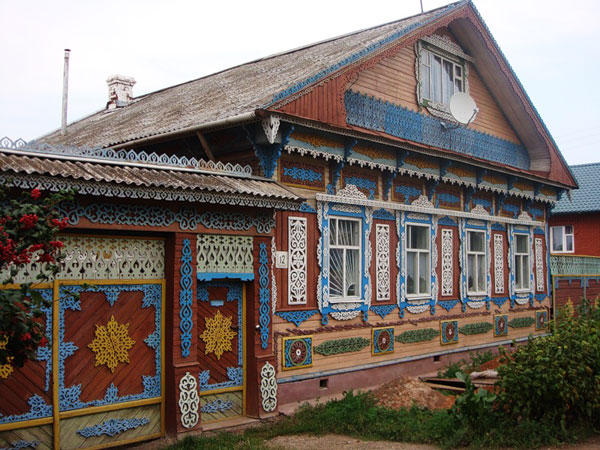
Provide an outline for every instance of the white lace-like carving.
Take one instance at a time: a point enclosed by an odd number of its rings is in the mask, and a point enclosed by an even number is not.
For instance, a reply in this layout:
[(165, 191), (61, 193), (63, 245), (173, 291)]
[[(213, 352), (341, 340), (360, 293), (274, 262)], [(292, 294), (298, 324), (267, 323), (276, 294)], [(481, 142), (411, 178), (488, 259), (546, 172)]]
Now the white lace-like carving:
[(265, 412), (271, 412), (275, 410), (277, 406), (277, 382), (275, 378), (275, 369), (273, 365), (268, 362), (266, 362), (263, 366), (260, 373), (261, 377), (260, 386), (262, 402), (262, 407)]
[(453, 295), (453, 229), (442, 229), (442, 241), (441, 245), (442, 257), (442, 296), (449, 296)]
[(179, 385), (180, 393), (178, 403), (181, 414), (181, 422), (183, 427), (189, 429), (193, 428), (198, 424), (199, 418), (198, 409), (200, 401), (199, 395), (197, 389), (197, 382), (195, 377), (190, 374), (190, 372), (187, 372), (181, 379)]
[(288, 217), (288, 243), (289, 259), (288, 282), (288, 304), (306, 304), (307, 298), (306, 294), (307, 290), (307, 269), (306, 265), (307, 259), (307, 219), (302, 217)]
[(536, 276), (536, 285), (537, 291), (543, 291), (545, 282), (544, 277), (543, 252), (543, 244), (541, 238), (535, 238), (535, 254)]
[(337, 196), (339, 197), (357, 199), (362, 199), (366, 200), (367, 199), (366, 195), (357, 188), (356, 185), (348, 184), (342, 189), (337, 192)]
[(272, 115), (262, 120), (262, 128), (265, 133), (267, 140), (270, 144), (274, 144), (280, 125), (280, 121), (279, 117)]
[(494, 234), (494, 271), (495, 277), (494, 290), (495, 294), (500, 294), (504, 293), (504, 267), (503, 258), (504, 254), (503, 247), (503, 239), (502, 235), (498, 234)]
[(212, 234), (199, 234), (197, 238), (197, 272), (220, 273), (253, 273), (253, 242), (252, 237), (246, 236), (216, 235)]
[(377, 300), (390, 300), (390, 266), (389, 262), (390, 256), (390, 234), (389, 225), (385, 224), (376, 224), (376, 269), (377, 291)]

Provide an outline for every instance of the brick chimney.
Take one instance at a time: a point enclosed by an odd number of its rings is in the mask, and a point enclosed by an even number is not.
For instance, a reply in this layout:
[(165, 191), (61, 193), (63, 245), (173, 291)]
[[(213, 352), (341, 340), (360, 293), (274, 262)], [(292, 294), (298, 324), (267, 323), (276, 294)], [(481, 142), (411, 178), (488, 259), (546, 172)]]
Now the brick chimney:
[(137, 82), (133, 78), (120, 75), (113, 75), (106, 80), (108, 87), (108, 98), (107, 109), (110, 110), (126, 106), (130, 103), (133, 98), (132, 86)]

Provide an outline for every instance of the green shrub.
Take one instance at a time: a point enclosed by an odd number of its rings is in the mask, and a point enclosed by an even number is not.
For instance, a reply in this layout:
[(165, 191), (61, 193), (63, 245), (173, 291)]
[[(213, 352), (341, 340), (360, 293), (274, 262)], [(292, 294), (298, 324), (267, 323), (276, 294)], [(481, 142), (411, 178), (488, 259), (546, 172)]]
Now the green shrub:
[(497, 421), (497, 416), (494, 410), (494, 403), (496, 395), (484, 389), (475, 389), (470, 377), (462, 372), (457, 372), (457, 378), (465, 383), (465, 389), (464, 393), (457, 397), (451, 411), (458, 419), (462, 424), (475, 434), (481, 434), (486, 432), (495, 426)]
[(568, 424), (584, 421), (600, 423), (600, 316), (597, 306), (593, 308), (587, 305), (587, 311), (582, 310), (578, 318), (562, 314), (552, 335), (535, 339), (530, 338), (527, 344), (519, 348), (510, 356), (503, 351), (502, 364), (498, 370), (500, 379), (497, 385), (500, 389), (498, 397), (498, 407), (503, 409), (510, 418), (517, 421), (526, 418), (560, 426), (564, 431)]

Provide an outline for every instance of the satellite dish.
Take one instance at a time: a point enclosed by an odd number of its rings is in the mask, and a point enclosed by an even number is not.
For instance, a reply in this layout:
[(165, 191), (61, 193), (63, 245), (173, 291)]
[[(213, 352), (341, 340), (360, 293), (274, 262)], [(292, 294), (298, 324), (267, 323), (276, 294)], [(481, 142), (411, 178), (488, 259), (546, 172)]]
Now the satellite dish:
[(450, 113), (457, 122), (466, 125), (470, 124), (475, 118), (479, 110), (476, 105), (475, 101), (473, 99), (468, 93), (459, 92), (452, 95), (449, 103)]

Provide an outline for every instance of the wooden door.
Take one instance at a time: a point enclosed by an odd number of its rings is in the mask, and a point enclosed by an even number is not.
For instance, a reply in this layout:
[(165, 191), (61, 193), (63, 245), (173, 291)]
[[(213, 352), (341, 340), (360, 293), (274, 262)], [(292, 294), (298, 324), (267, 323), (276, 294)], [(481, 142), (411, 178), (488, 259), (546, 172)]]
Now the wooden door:
[(197, 289), (198, 315), (198, 357), (200, 365), (199, 382), (201, 401), (201, 419), (203, 423), (239, 416), (245, 413), (244, 330), (245, 285), (240, 281), (222, 281), (198, 282)]

